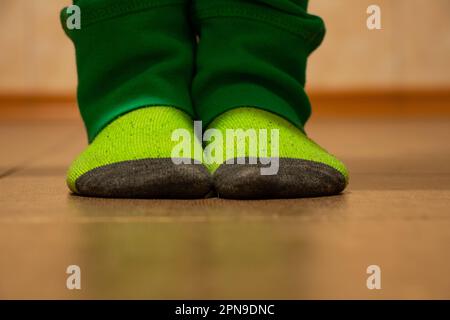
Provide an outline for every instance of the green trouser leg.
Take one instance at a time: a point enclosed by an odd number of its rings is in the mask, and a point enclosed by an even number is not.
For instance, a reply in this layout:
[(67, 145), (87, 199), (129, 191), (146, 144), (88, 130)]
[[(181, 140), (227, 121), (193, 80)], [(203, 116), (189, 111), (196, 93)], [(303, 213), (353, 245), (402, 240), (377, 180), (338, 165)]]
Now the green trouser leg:
[(90, 143), (106, 125), (119, 116), (132, 110), (146, 106), (174, 106), (193, 116), (190, 94), (190, 86), (193, 69), (193, 52), (194, 42), (188, 18), (189, 0), (75, 0), (74, 4), (81, 8), (81, 29), (68, 30), (66, 22), (70, 16), (64, 8), (61, 19), (64, 29), (75, 45), (79, 80), (78, 93), (79, 107), (88, 132)]
[(237, 107), (257, 107), (280, 115), (299, 127), (303, 127), (310, 115), (311, 110), (308, 98), (304, 91), (306, 63), (308, 55), (321, 43), (325, 32), (323, 21), (318, 17), (306, 13), (307, 0), (194, 0), (194, 15), (200, 38), (197, 60), (197, 72), (193, 85), (193, 97), (197, 113), (207, 126), (219, 114)]
[[(197, 57), (197, 72), (193, 84), (193, 95), (196, 111), (208, 129), (215, 129), (228, 136), (231, 132), (236, 135), (239, 128), (241, 133), (236, 139), (238, 143), (229, 145), (223, 138), (223, 152), (218, 156), (204, 157), (215, 160), (207, 163), (210, 171), (214, 174), (214, 186), (220, 197), (245, 199), (250, 198), (284, 198), (331, 195), (340, 193), (347, 186), (348, 176), (346, 168), (341, 162), (307, 137), (303, 128), (312, 111), (304, 88), (307, 57), (323, 40), (325, 29), (323, 22), (320, 18), (307, 13), (307, 0), (194, 0), (195, 23), (199, 33), (200, 39)], [(270, 131), (267, 145), (257, 135)], [(205, 152), (215, 146), (215, 142), (207, 141)], [(266, 160), (271, 160), (268, 168)]]
[(193, 69), (194, 38), (188, 18), (189, 0), (78, 0), (73, 3), (81, 8), (81, 30), (69, 30), (66, 23), (68, 16), (74, 13), (63, 10), (62, 17), (63, 26), (75, 45), (78, 71), (78, 99), (80, 110), (88, 132), (90, 144), (73, 162), (68, 171), (67, 184), (72, 192), (83, 196), (133, 198), (201, 198), (211, 191), (211, 177), (206, 168), (197, 162), (201, 161), (201, 153), (190, 152), (171, 154), (178, 142), (171, 140), (176, 129), (188, 133), (192, 150), (201, 150), (201, 143), (195, 139), (192, 118), (194, 114), (191, 103), (190, 91)]

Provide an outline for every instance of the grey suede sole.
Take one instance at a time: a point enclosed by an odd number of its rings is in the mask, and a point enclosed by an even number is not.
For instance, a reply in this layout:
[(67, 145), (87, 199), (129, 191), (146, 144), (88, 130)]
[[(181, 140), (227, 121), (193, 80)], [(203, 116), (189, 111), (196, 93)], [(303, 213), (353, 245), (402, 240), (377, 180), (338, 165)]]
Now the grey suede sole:
[(312, 197), (334, 195), (341, 193), (345, 188), (347, 183), (345, 177), (337, 170), (327, 165), (322, 163), (298, 159), (284, 158), (279, 158), (279, 172), (275, 175), (261, 175), (261, 164), (250, 164), (247, 158), (245, 164), (223, 164), (218, 168), (213, 177), (216, 191), (219, 197), (233, 199), (257, 199), (280, 198), (293, 198)]
[(204, 198), (212, 189), (212, 179), (210, 174), (206, 168), (201, 164), (185, 164), (175, 165), (169, 157), (162, 159), (147, 159), (127, 161), (108, 165), (96, 168), (80, 176), (76, 181), (76, 187), (79, 194), (85, 196), (115, 198), (162, 198), (181, 199)]

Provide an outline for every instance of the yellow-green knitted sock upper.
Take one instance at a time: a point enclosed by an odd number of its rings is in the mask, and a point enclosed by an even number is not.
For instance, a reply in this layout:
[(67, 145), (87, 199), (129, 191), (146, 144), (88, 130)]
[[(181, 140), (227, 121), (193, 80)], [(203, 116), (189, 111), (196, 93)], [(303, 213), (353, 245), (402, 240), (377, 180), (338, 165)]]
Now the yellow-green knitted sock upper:
[(203, 156), (194, 154), (194, 143), (201, 151), (201, 145), (199, 141), (194, 138), (192, 119), (185, 113), (173, 107), (147, 107), (132, 111), (118, 118), (112, 122), (99, 133), (94, 140), (78, 157), (72, 164), (67, 175), (67, 183), (70, 189), (76, 193), (76, 180), (82, 175), (93, 169), (106, 165), (126, 161), (153, 158), (171, 158), (172, 149), (180, 142), (171, 140), (173, 131), (177, 129), (185, 129), (191, 134), (191, 158), (201, 162)]
[[(334, 168), (344, 175), (348, 182), (348, 172), (344, 164), (310, 139), (298, 128), (285, 119), (274, 114), (266, 111), (254, 108), (238, 108), (229, 111), (219, 116), (210, 124), (208, 128), (214, 128), (220, 130), (225, 138), (227, 129), (244, 129), (242, 130), (252, 129), (257, 130), (266, 129), (268, 133), (268, 140), (267, 156), (271, 156), (270, 143), (270, 129), (279, 129), (279, 158), (290, 158), (308, 160), (326, 164)], [(236, 150), (232, 150), (230, 154), (224, 138), (224, 144), (223, 161), (220, 163), (207, 164), (208, 169), (212, 172), (216, 171), (221, 164), (228, 160), (226, 155), (235, 153), (236, 155)], [(259, 148), (253, 153), (248, 146), (248, 142), (246, 140), (245, 157), (260, 157)]]

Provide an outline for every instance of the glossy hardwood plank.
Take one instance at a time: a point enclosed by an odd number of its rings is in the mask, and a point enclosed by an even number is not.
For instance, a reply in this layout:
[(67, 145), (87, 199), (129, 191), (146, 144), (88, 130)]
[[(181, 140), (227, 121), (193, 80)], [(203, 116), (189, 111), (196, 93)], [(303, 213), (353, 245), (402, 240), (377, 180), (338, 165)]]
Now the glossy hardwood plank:
[[(348, 189), (342, 196), (308, 199), (260, 201), (232, 201), (212, 199), (190, 201), (90, 199), (69, 195), (64, 180), (65, 168), (86, 143), (79, 121), (68, 124), (11, 124), (1, 129), (10, 139), (2, 138), (3, 145), (9, 148), (7, 164), (14, 164), (17, 159), (26, 159), (20, 169), (0, 179), (0, 298), (291, 298), (450, 298), (450, 279), (447, 274), (450, 267), (450, 174), (449, 121), (444, 119), (374, 120), (316, 119), (309, 127), (310, 135), (344, 159), (349, 165), (353, 177)], [(65, 286), (65, 270), (69, 264), (80, 265), (82, 272), (82, 291), (68, 291)], [(382, 289), (371, 291), (366, 288), (366, 268), (373, 264), (380, 265), (382, 272)], [(45, 142), (33, 144), (28, 137), (44, 137)]]

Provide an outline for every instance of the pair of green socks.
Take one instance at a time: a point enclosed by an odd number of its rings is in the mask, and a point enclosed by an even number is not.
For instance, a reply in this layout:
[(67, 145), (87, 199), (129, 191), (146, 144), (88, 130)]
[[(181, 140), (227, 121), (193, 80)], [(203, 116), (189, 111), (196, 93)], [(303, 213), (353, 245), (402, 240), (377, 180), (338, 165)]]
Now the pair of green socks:
[[(325, 32), (321, 19), (306, 13), (307, 1), (299, 0), (125, 0), (78, 0), (73, 3), (82, 9), (81, 30), (70, 30), (65, 23), (68, 17), (67, 9), (62, 11), (62, 22), (66, 32), (75, 44), (79, 79), (78, 98), (81, 113), (87, 129), (90, 144), (73, 163), (69, 170), (67, 181), (72, 193), (88, 196), (128, 198), (201, 198), (216, 192), (219, 197), (248, 199), (255, 198), (285, 198), (339, 194), (348, 183), (348, 174), (343, 164), (308, 138), (302, 129), (310, 114), (309, 101), (304, 91), (306, 62), (307, 57), (320, 43)], [(209, 146), (194, 134), (193, 119), (202, 119), (205, 129), (214, 128), (226, 136), (228, 129), (276, 130), (279, 134), (278, 155), (279, 170), (273, 175), (261, 175), (262, 163), (253, 163), (249, 159), (272, 156), (259, 147), (254, 150), (244, 140), (246, 164), (228, 164), (225, 151), (219, 161), (205, 164), (202, 153), (193, 152)], [(174, 158), (173, 151), (178, 143), (173, 137), (173, 132), (181, 129), (189, 133), (192, 153)], [(200, 41), (196, 49), (195, 33), (199, 35)]]

